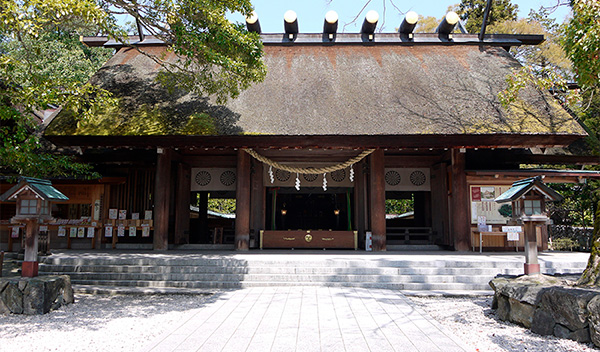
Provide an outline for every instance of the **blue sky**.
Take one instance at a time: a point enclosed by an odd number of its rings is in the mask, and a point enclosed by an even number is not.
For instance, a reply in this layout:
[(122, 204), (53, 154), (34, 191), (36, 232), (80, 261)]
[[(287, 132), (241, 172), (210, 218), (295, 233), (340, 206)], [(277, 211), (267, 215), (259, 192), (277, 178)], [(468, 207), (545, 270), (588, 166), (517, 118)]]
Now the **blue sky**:
[[(288, 10), (294, 10), (297, 14), (300, 33), (322, 32), (325, 13), (330, 10), (336, 11), (339, 16), (339, 32), (341, 32), (345, 23), (349, 23), (361, 10), (368, 0), (310, 0), (290, 1), (254, 0), (252, 2), (258, 15), (263, 33), (283, 33), (283, 14)], [(371, 0), (355, 24), (346, 26), (346, 32), (358, 32), (367, 11), (376, 10), (379, 14), (380, 18), (377, 29), (379, 31), (380, 25), (384, 26), (383, 32), (393, 32), (400, 24), (404, 17), (398, 10), (403, 12), (414, 11), (421, 15), (440, 18), (445, 14), (448, 7), (461, 1), (459, 0), (418, 0), (406, 1), (396, 0), (392, 2), (398, 9), (394, 8), (390, 0)], [(537, 10), (540, 6), (551, 7), (557, 4), (558, 0), (512, 0), (512, 3), (519, 5), (519, 17), (526, 17), (531, 8)], [(561, 5), (552, 15), (560, 24), (569, 13), (569, 8)], [(231, 20), (240, 22), (244, 20), (241, 15), (230, 15)], [(386, 14), (384, 19), (384, 3), (386, 8)]]

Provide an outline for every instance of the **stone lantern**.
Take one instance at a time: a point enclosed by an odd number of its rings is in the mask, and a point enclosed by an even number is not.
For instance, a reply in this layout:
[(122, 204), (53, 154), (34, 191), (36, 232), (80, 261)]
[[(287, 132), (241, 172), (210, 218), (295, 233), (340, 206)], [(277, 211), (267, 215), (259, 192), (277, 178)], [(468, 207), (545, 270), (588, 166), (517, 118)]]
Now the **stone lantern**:
[(525, 238), (525, 251), (526, 261), (524, 265), (525, 274), (535, 274), (540, 273), (540, 266), (538, 262), (537, 249), (536, 228), (549, 223), (549, 219), (546, 210), (546, 202), (551, 201), (560, 201), (564, 198), (555, 191), (542, 182), (542, 177), (538, 176), (514, 182), (511, 188), (495, 199), (496, 203), (504, 203), (511, 202), (512, 206), (512, 219), (514, 224), (523, 225)]
[(0, 196), (0, 201), (17, 201), (16, 214), (11, 220), (11, 224), (25, 224), (25, 246), (24, 261), (22, 267), (22, 277), (34, 277), (38, 275), (38, 263), (37, 259), (38, 249), (38, 241), (39, 225), (52, 221), (51, 210), (51, 203), (56, 202), (65, 201), (69, 198), (53, 187), (49, 180), (25, 177), (21, 177), (16, 185)]

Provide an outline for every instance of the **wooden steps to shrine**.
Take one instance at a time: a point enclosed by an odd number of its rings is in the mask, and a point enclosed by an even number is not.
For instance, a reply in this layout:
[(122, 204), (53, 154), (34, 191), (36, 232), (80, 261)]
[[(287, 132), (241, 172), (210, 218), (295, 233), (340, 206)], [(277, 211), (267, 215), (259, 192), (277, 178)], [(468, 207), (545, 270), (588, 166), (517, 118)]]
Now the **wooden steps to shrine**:
[[(272, 257), (256, 255), (239, 258), (229, 255), (220, 256), (183, 255), (179, 257), (171, 254), (167, 259), (160, 256), (147, 255), (138, 257), (83, 256), (49, 257), (42, 258), (39, 269), (41, 275), (70, 275), (73, 284), (80, 285), (204, 289), (225, 289), (264, 286), (318, 286), (380, 288), (419, 291), (428, 290), (461, 291), (490, 290), (488, 282), (497, 275), (522, 275), (523, 265), (519, 260), (495, 260), (477, 261), (472, 255), (461, 260), (459, 255), (445, 260), (409, 260), (394, 256), (374, 258), (367, 255), (345, 258), (293, 255)], [(542, 272), (550, 274), (574, 274), (581, 273), (586, 264), (584, 260), (575, 262), (542, 263)]]

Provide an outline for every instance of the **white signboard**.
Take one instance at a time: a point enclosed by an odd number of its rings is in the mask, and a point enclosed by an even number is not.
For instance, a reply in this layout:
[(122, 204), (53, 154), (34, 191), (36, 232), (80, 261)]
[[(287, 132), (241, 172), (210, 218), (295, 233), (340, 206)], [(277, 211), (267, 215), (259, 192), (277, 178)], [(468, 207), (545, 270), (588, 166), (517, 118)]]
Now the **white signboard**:
[(515, 233), (519, 232), (523, 232), (523, 230), (521, 226), (502, 226), (502, 232), (511, 232)]
[(495, 198), (510, 188), (510, 186), (503, 186), (473, 185), (470, 188), (471, 212), (471, 224), (477, 224), (478, 217), (485, 216), (487, 224), (506, 224), (509, 218), (505, 208), (509, 207), (509, 204), (499, 204), (494, 201)]

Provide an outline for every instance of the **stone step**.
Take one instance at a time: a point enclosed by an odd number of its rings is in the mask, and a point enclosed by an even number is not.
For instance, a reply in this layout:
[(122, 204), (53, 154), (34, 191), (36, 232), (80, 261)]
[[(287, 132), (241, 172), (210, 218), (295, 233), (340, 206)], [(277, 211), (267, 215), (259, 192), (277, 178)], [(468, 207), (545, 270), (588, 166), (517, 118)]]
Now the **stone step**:
[(429, 267), (423, 268), (416, 267), (406, 268), (393, 268), (381, 267), (371, 268), (349, 267), (320, 267), (264, 266), (231, 267), (221, 266), (193, 266), (189, 265), (183, 266), (155, 266), (147, 265), (143, 266), (93, 265), (71, 265), (41, 264), (40, 271), (96, 272), (129, 273), (202, 273), (245, 274), (337, 274), (388, 275), (407, 274), (430, 275), (485, 275), (508, 274), (518, 274), (521, 269), (515, 268), (450, 268), (446, 267), (434, 268)]
[(409, 282), (420, 283), (475, 283), (477, 284), (489, 282), (493, 277), (488, 275), (463, 275), (351, 275), (319, 275), (297, 274), (290, 275), (272, 274), (169, 274), (143, 273), (96, 273), (74, 272), (46, 272), (47, 275), (69, 275), (72, 280), (99, 280), (164, 281), (229, 281), (260, 282), (264, 283), (273, 282), (308, 282), (325, 283), (330, 282), (399, 283), (405, 283)]
[[(354, 267), (367, 268), (485, 268), (510, 268), (523, 269), (523, 262), (509, 261), (476, 261), (472, 260), (414, 261), (400, 259), (396, 260), (354, 260), (334, 259), (317, 261), (287, 260), (240, 260), (228, 258), (217, 259), (207, 258), (187, 258), (175, 259), (141, 258), (60, 258), (45, 257), (40, 259), (41, 263), (48, 264), (77, 266), (78, 265), (107, 265), (130, 266), (206, 266), (229, 267), (274, 267), (345, 267), (350, 268)], [(585, 267), (586, 263), (573, 263), (569, 262), (557, 263), (546, 263), (542, 262), (541, 267), (558, 269), (565, 268), (578, 268)]]
[[(491, 290), (487, 283), (497, 275), (517, 275), (523, 273), (523, 264), (521, 258), (497, 256), (483, 257), (472, 255), (433, 256), (429, 261), (423, 256), (403, 255), (383, 256), (359, 255), (323, 256), (314, 254), (304, 255), (244, 255), (188, 253), (171, 254), (123, 253), (117, 256), (99, 253), (95, 256), (53, 256), (41, 258), (40, 273), (45, 275), (58, 274), (69, 274), (74, 283), (84, 285), (143, 287), (158, 287), (212, 289), (269, 286), (327, 286), (372, 287), (418, 291), (423, 290), (441, 291), (446, 290), (474, 291)], [(549, 274), (580, 274), (587, 264), (582, 260), (541, 261), (541, 272)]]
[(219, 281), (220, 282), (163, 281), (145, 281), (139, 280), (135, 281), (125, 280), (73, 280), (73, 284), (79, 285), (100, 286), (141, 287), (168, 288), (185, 288), (208, 289), (229, 289), (255, 287), (285, 287), (297, 286), (342, 287), (379, 288), (386, 289), (419, 291), (426, 290), (450, 291), (454, 290), (469, 291), (477, 290), (480, 291), (492, 291), (488, 284), (442, 283), (385, 283), (379, 282), (375, 283), (353, 282), (327, 282), (323, 283), (311, 282), (278, 282), (274, 281), (265, 283), (259, 282)]
[[(115, 273), (128, 273), (132, 274), (145, 273), (168, 274), (286, 274), (318, 274), (325, 275), (329, 274), (342, 275), (454, 275), (485, 275), (493, 277), (499, 274), (506, 275), (519, 275), (523, 269), (511, 268), (502, 269), (498, 268), (360, 268), (312, 267), (228, 267), (206, 266), (124, 266), (102, 265), (55, 265), (43, 264), (39, 268), (40, 272), (60, 272)], [(581, 272), (578, 267), (563, 273)]]

